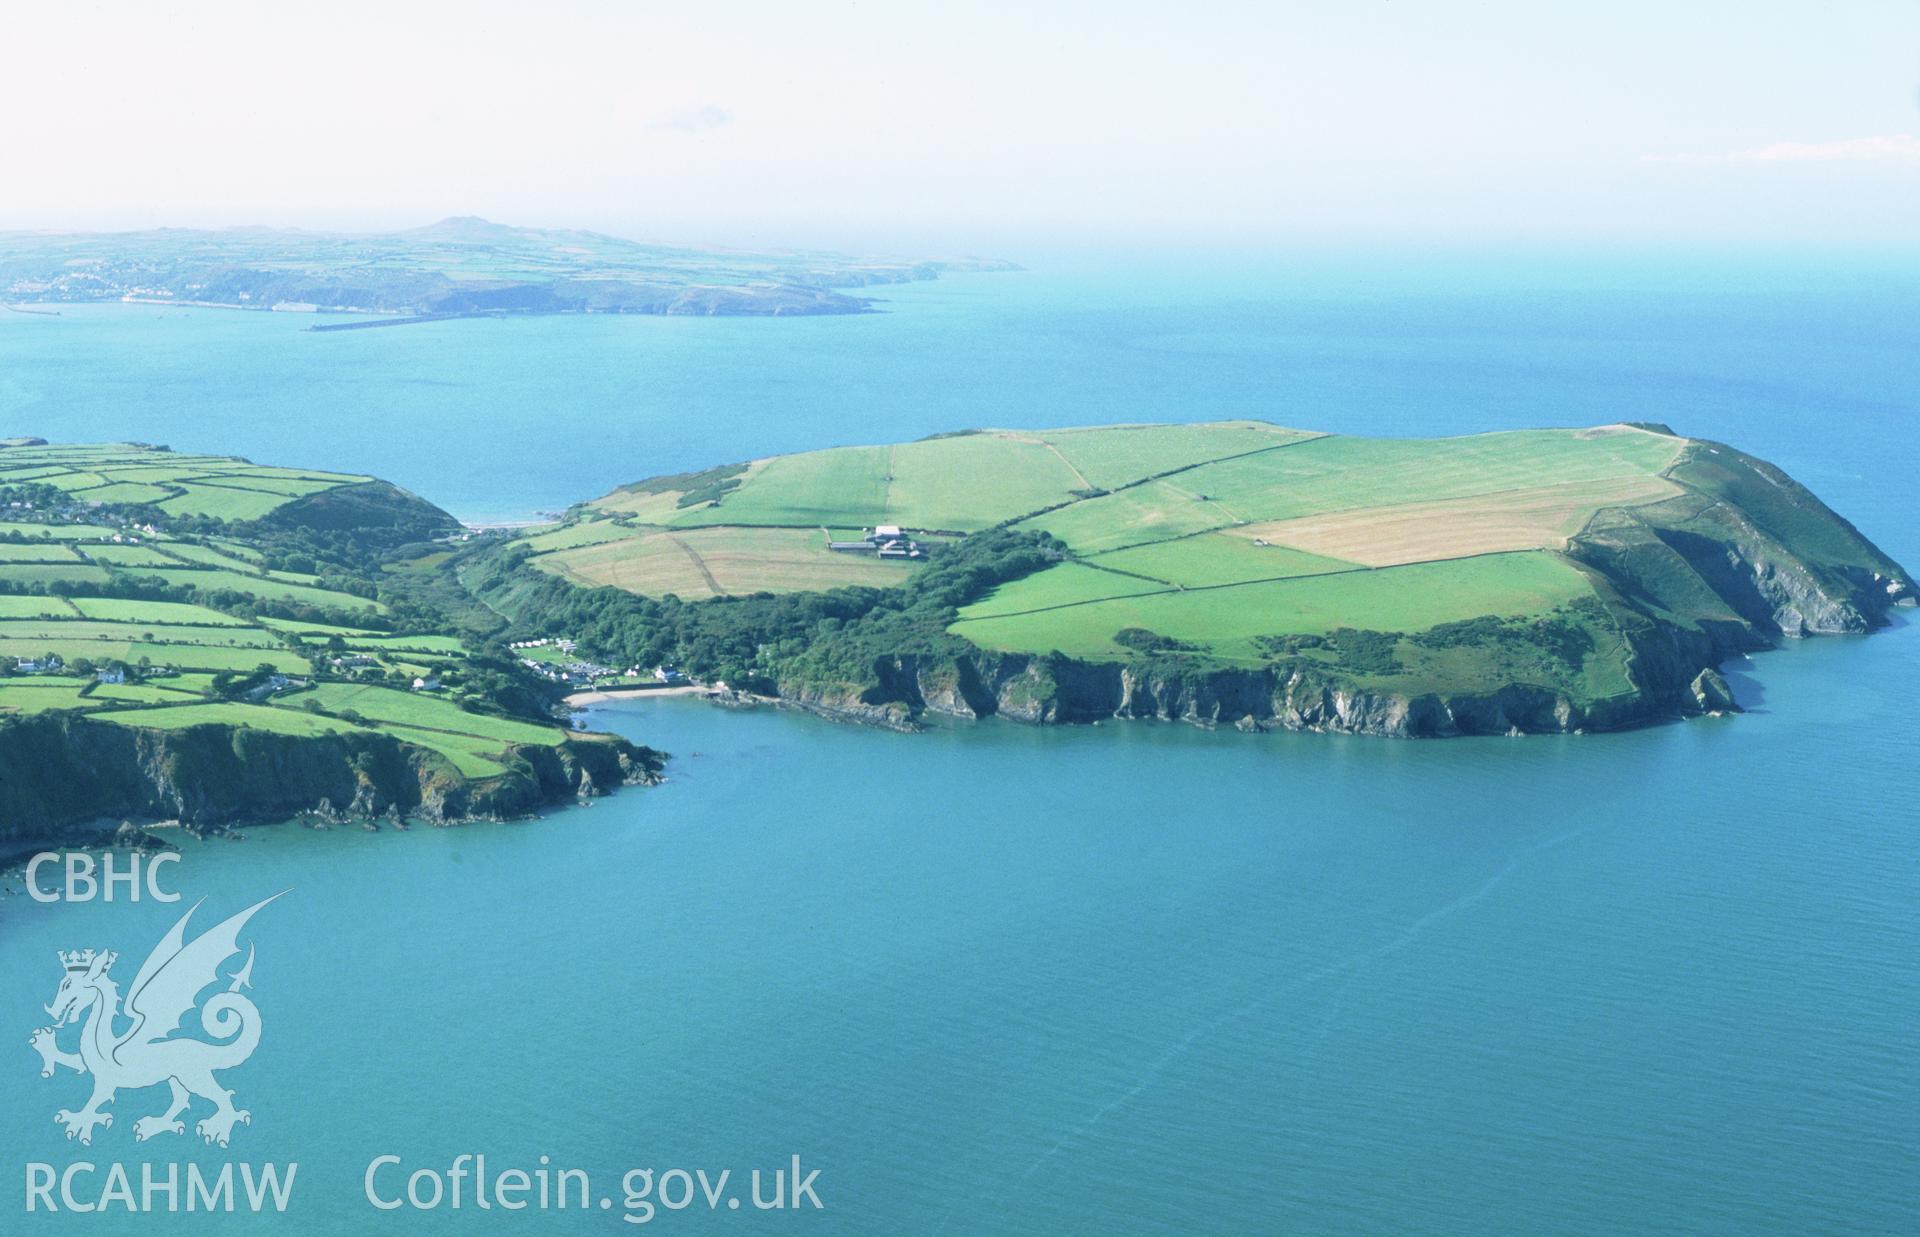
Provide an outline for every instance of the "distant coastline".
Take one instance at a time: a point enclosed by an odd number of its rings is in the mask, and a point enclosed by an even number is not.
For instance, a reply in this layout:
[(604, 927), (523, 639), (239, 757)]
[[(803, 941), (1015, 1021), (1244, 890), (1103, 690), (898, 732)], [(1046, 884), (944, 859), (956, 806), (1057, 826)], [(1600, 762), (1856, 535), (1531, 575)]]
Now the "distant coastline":
[(979, 258), (900, 261), (814, 252), (713, 250), (651, 245), (584, 231), (519, 228), (458, 216), (423, 228), (374, 235), (259, 229), (204, 231), (176, 229), (123, 233), (0, 233), (0, 293), (14, 302), (40, 304), (114, 302), (270, 311), (369, 315), (363, 322), (315, 324), (313, 331), (336, 331), (470, 318), (574, 313), (725, 316), (806, 316), (875, 313), (874, 300), (844, 290), (928, 280), (946, 273), (1018, 270), (1011, 262)]

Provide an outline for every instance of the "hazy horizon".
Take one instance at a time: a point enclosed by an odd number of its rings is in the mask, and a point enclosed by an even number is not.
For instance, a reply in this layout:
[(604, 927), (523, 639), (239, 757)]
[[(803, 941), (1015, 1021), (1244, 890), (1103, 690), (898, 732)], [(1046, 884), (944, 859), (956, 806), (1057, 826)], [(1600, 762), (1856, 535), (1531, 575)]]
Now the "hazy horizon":
[(107, 230), (258, 225), (378, 232), (469, 214), (524, 226), (579, 227), (642, 240), (739, 246), (978, 250), (1024, 237), (1100, 246), (1177, 238), (1198, 244), (1429, 243), (1906, 245), (1920, 204), (1920, 6), (1884, 0), (1845, 6), (1624, 3), (1590, 15), (1512, 4), (1261, 5), (1227, 0), (1183, 8), (1176, 23), (1153, 6), (882, 6), (835, 0), (803, 11), (756, 1), (690, 11), (563, 1), (530, 13), (500, 4), (333, 5), (323, 13), (227, 4), (35, 8), (13, 16), (14, 98), (38, 101), (0, 121), (0, 157), (13, 171), (0, 229)]

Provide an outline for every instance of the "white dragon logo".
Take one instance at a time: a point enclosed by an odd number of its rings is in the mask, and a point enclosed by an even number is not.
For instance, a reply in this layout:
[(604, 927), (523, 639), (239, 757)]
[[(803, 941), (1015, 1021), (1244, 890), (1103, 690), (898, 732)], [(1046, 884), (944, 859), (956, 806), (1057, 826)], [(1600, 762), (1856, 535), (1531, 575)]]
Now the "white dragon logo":
[[(257, 1006), (238, 990), (250, 986), (254, 952), (249, 944), (246, 963), (229, 977), (226, 990), (209, 997), (200, 1009), (200, 1026), (219, 1043), (174, 1035), (204, 989), (222, 979), (218, 969), (239, 951), (238, 935), (251, 916), (281, 895), (273, 895), (185, 943), (185, 927), (200, 903), (188, 910), (151, 952), (129, 987), (123, 1012), (118, 989), (108, 972), (117, 955), (110, 951), (60, 952), (65, 975), (47, 1012), (56, 1022), (33, 1033), (29, 1044), (42, 1057), (42, 1077), (51, 1077), (59, 1065), (93, 1077), (93, 1095), (81, 1111), (59, 1110), (53, 1119), (82, 1144), (90, 1144), (96, 1127), (113, 1125), (112, 1114), (100, 1111), (123, 1089), (137, 1090), (168, 1082), (172, 1096), (164, 1114), (139, 1118), (133, 1127), (141, 1142), (160, 1133), (185, 1133), (180, 1117), (195, 1095), (213, 1102), (216, 1111), (195, 1125), (204, 1141), (226, 1147), (235, 1123), (250, 1123), (251, 1113), (233, 1106), (232, 1095), (213, 1075), (247, 1061), (259, 1042), (261, 1022)], [(60, 1050), (55, 1031), (86, 1016), (77, 1054)], [(132, 1024), (121, 1032), (115, 1025), (129, 1019)]]

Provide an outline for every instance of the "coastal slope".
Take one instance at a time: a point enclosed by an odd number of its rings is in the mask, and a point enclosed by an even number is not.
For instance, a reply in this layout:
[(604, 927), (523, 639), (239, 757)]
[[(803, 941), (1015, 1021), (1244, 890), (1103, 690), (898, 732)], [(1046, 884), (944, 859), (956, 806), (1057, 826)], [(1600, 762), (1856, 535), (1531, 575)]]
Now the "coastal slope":
[[(1136, 717), (1412, 736), (1601, 729), (1735, 707), (1717, 665), (1786, 637), (1871, 631), (1915, 595), (1910, 577), (1845, 520), (1776, 468), (1732, 448), (1643, 423), (1415, 440), (1349, 438), (1246, 421), (1204, 425), (972, 431), (915, 442), (773, 457), (626, 485), (508, 549), (514, 570), (468, 568), (468, 577), (521, 622), (562, 621), (618, 658), (674, 660), (685, 670), (833, 714), (904, 726), (932, 712), (1050, 722)], [(909, 547), (888, 560), (860, 539)]]
[(0, 841), (71, 836), (101, 817), (175, 818), (192, 827), (219, 827), (314, 813), (327, 818), (456, 820), (520, 815), (658, 776), (660, 755), (612, 736), (577, 733), (557, 723), (544, 685), (490, 652), (432, 590), (405, 587), (431, 578), (389, 571), (389, 565), (440, 554), (464, 533), (456, 519), (422, 499), (372, 477), (252, 464), (240, 458), (180, 453), (149, 444), (58, 444), (21, 437), (0, 442), (0, 703)]

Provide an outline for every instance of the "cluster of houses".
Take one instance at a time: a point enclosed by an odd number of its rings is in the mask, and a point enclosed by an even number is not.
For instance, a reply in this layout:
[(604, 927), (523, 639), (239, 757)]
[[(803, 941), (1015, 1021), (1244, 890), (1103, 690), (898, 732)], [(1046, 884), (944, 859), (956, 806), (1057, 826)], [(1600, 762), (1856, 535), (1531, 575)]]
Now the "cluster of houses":
[[(519, 660), (522, 665), (552, 682), (581, 686), (612, 678), (636, 679), (650, 676), (655, 682), (669, 686), (683, 685), (691, 680), (673, 666), (657, 666), (649, 672), (638, 666), (622, 669), (583, 659), (561, 662), (522, 656)], [(576, 652), (577, 643), (567, 638), (544, 638), (510, 643), (509, 647), (517, 651), (551, 647), (564, 655)]]
[(898, 525), (880, 525), (865, 531), (864, 537), (856, 541), (828, 541), (828, 549), (839, 552), (872, 554), (880, 558), (918, 559), (925, 557), (924, 549), (918, 542), (911, 539)]
[[(598, 680), (618, 676), (624, 673), (616, 668), (584, 660), (562, 663), (544, 662), (523, 658), (522, 664), (552, 682), (584, 686)], [(628, 670), (625, 674), (637, 674), (638, 670)]]
[(565, 638), (540, 638), (542, 639), (511, 642), (509, 647), (515, 650), (541, 648), (551, 646), (563, 653), (570, 653), (576, 650), (577, 644), (573, 640)]
[[(59, 655), (50, 653), (44, 657), (19, 659), (13, 667), (16, 674), (43, 674), (58, 675), (68, 667)], [(96, 670), (94, 676), (97, 681), (103, 684), (119, 685), (128, 682), (126, 670), (115, 667), (104, 667)]]

